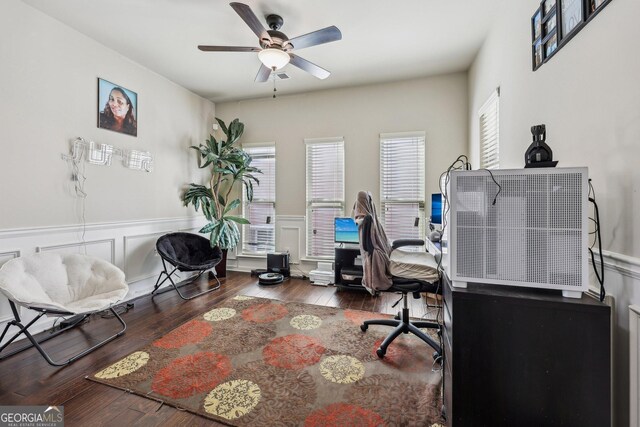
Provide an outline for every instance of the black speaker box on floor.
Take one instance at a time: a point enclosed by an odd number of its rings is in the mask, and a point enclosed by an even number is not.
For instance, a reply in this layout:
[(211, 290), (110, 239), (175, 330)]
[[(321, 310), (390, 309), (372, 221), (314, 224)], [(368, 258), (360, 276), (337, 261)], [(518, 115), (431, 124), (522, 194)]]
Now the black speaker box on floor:
[(279, 273), (286, 277), (290, 277), (289, 253), (268, 253), (267, 256), (267, 271), (271, 273)]

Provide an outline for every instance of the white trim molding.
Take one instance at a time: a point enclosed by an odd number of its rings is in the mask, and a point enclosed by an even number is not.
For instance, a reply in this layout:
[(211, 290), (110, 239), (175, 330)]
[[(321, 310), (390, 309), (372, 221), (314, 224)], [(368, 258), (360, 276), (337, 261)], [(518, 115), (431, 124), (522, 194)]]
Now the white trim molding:
[(41, 246), (37, 246), (34, 251), (37, 253), (52, 251), (57, 251), (61, 249), (77, 248), (78, 249), (85, 248), (90, 245), (97, 245), (106, 243), (109, 244), (110, 259), (109, 260), (112, 264), (115, 263), (115, 239), (111, 238), (112, 239), (106, 239), (87, 241), (77, 241), (69, 243), (55, 245)]
[[(155, 249), (155, 243), (159, 237), (160, 237), (173, 231), (171, 230), (164, 230), (132, 235), (125, 235), (123, 238), (123, 269), (128, 283), (134, 283), (153, 277), (158, 277), (159, 271), (155, 269), (147, 269), (150, 270), (142, 274), (132, 277), (129, 266), (134, 265), (144, 265), (149, 256), (153, 257), (158, 255)], [(152, 243), (152, 248), (154, 249), (143, 254), (131, 250), (133, 246), (131, 242), (137, 239), (143, 239), (147, 244)]]
[(21, 251), (19, 250), (10, 250), (6, 251), (0, 252), (0, 259), (3, 258), (5, 258), (6, 255), (14, 255), (10, 257), (12, 258), (10, 259), (16, 258), (21, 256)]
[[(603, 250), (602, 253), (604, 261), (604, 267), (608, 270), (617, 272), (625, 276), (632, 278), (636, 280), (640, 280), (640, 258)], [(600, 265), (600, 261), (598, 251), (594, 249), (595, 260), (597, 265)]]
[(640, 427), (640, 305), (630, 305), (629, 310), (630, 361), (629, 361), (630, 377), (630, 421), (629, 425), (633, 427)]
[[(0, 256), (5, 255), (19, 256), (26, 254), (57, 250), (70, 251), (76, 250), (80, 253), (85, 253), (89, 247), (92, 254), (99, 256), (119, 267), (126, 273), (128, 267), (134, 263), (143, 262), (148, 253), (143, 254), (131, 253), (131, 239), (158, 236), (169, 232), (181, 230), (198, 230), (205, 222), (204, 216), (193, 216), (191, 217), (166, 218), (98, 223), (84, 225), (80, 224), (12, 229), (0, 230)], [(136, 277), (126, 277), (128, 284), (136, 283), (138, 293), (153, 289), (153, 283), (137, 283), (149, 279), (154, 279), (158, 272), (154, 262), (146, 262), (142, 268), (150, 271), (137, 271)], [(107, 245), (101, 249), (99, 245)]]
[[(8, 321), (14, 318), (13, 317), (8, 301), (4, 297), (0, 296), (0, 323)], [(17, 258), (21, 256), (20, 250), (8, 250), (6, 251), (0, 252), (0, 266), (11, 259)]]
[(291, 264), (298, 264), (306, 255), (306, 220), (305, 216), (279, 215), (276, 218), (276, 250), (282, 252), (288, 249), (290, 254), (290, 260)]
[(419, 138), (426, 139), (426, 131), (410, 131), (408, 132), (381, 133), (379, 135), (379, 140), (390, 140), (406, 138)]
[[(150, 293), (161, 268), (159, 258), (155, 254), (155, 237), (166, 233), (181, 230), (198, 230), (206, 222), (203, 216), (167, 218), (88, 224), (84, 226), (80, 224), (0, 230), (0, 261), (28, 254), (50, 251), (86, 253), (105, 259), (123, 270), (129, 287), (129, 292), (122, 302)], [(13, 318), (6, 298), (0, 294), (0, 324)], [(36, 333), (51, 327), (55, 318), (46, 318), (35, 324), (32, 332)], [(20, 311), (25, 321), (30, 320), (31, 313)]]
[[(145, 226), (152, 226), (160, 224), (171, 224), (184, 222), (195, 223), (200, 222), (205, 223), (204, 216), (194, 216), (190, 217), (162, 218), (143, 220), (117, 221), (113, 222), (95, 223), (83, 225), (81, 224), (75, 224), (55, 226), (45, 226), (26, 228), (20, 228), (0, 230), (0, 240), (37, 235), (45, 235), (76, 232), (87, 232), (107, 229), (105, 230), (124, 228), (129, 228)], [(189, 228), (196, 228), (195, 225)]]

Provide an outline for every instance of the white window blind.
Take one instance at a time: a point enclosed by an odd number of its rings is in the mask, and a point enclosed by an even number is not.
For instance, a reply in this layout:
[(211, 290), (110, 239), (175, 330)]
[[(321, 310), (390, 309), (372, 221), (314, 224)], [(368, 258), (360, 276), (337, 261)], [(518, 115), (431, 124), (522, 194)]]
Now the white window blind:
[(401, 238), (424, 238), (425, 176), (425, 132), (409, 132), (411, 133), (380, 134), (380, 161), (381, 217), (387, 236), (391, 241)]
[(344, 216), (344, 142), (343, 137), (338, 138), (318, 139), (306, 139), (306, 191), (307, 213), (307, 256), (314, 257), (334, 257), (334, 218)]
[(243, 185), (243, 216), (251, 222), (243, 227), (242, 253), (247, 254), (264, 254), (275, 251), (275, 147), (272, 143), (268, 145), (243, 146), (243, 148), (253, 159), (251, 165), (261, 170), (263, 174), (255, 174), (260, 183), (253, 186), (253, 202), (248, 202), (246, 191)]
[(499, 169), (499, 87), (493, 93), (481, 108), (479, 112), (479, 127), (480, 149), (480, 169)]

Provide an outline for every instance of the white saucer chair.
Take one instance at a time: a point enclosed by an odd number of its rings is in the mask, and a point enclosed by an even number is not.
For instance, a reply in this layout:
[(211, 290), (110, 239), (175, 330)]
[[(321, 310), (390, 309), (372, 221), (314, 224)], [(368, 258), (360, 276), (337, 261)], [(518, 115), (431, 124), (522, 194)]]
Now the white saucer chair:
[[(101, 259), (79, 254), (38, 253), (13, 259), (5, 263), (0, 270), (0, 291), (8, 298), (14, 319), (8, 322), (0, 336), (0, 344), (10, 327), (14, 326), (20, 329), (0, 347), (0, 360), (4, 359), (35, 346), (48, 363), (54, 366), (65, 366), (93, 351), (123, 334), (127, 326), (113, 306), (125, 297), (128, 291), (124, 273), (117, 267)], [(114, 318), (120, 322), (122, 330), (63, 362), (54, 362), (40, 344), (81, 323), (92, 314), (105, 310), (110, 310)], [(60, 329), (38, 340), (27, 330), (45, 315), (56, 317), (72, 317)], [(1, 352), (21, 334), (25, 335), (31, 343), (3, 354)], [(39, 313), (26, 324), (22, 323), (18, 306), (26, 307)]]

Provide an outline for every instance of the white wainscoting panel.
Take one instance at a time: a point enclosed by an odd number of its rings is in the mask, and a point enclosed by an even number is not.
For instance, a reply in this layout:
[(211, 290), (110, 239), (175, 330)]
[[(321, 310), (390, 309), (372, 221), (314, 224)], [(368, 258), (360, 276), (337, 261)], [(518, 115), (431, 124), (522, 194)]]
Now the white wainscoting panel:
[[(0, 265), (9, 260), (18, 256), (43, 252), (72, 253), (84, 253), (107, 260), (124, 271), (130, 290), (124, 301), (150, 293), (161, 268), (160, 259), (155, 252), (155, 242), (159, 236), (169, 232), (181, 230), (197, 232), (207, 221), (202, 217), (191, 217), (141, 220), (81, 225), (55, 226), (0, 230)], [(0, 293), (0, 330), (4, 329), (4, 323), (13, 318), (7, 299)], [(53, 326), (55, 318), (45, 317), (29, 329), (33, 334)], [(25, 322), (33, 318), (33, 311), (20, 307), (20, 315)], [(11, 336), (15, 326), (7, 333)]]
[(251, 272), (251, 270), (262, 269), (266, 269), (267, 265), (266, 256), (251, 256), (239, 255), (234, 259), (227, 258), (227, 270), (230, 271)]
[(6, 262), (10, 260), (11, 259), (16, 258), (20, 256), (20, 251), (18, 250), (11, 250), (13, 251), (8, 251), (0, 252), (0, 267)]
[[(275, 224), (276, 242), (276, 252), (284, 252), (289, 251), (292, 268), (292, 275), (298, 275), (302, 273), (308, 275), (310, 271), (317, 267), (317, 262), (312, 260), (306, 260), (306, 227), (305, 216), (283, 215), (277, 215)], [(227, 268), (231, 270), (248, 272), (254, 269), (266, 269), (266, 256), (244, 255), (238, 254), (235, 256), (229, 256), (227, 262)]]
[(297, 265), (306, 255), (305, 251), (306, 245), (305, 220), (305, 216), (282, 216), (276, 216), (276, 250), (280, 252), (284, 252), (288, 250), (290, 254), (290, 262)]
[(630, 406), (630, 421), (629, 425), (632, 427), (640, 427), (640, 305), (633, 305), (629, 307), (630, 341)]
[[(7, 299), (0, 294), (0, 323), (13, 319), (13, 315), (9, 304)], [(20, 256), (20, 250), (11, 250), (9, 251), (0, 252), (0, 266), (11, 259), (16, 258)]]
[(90, 241), (69, 243), (57, 245), (41, 246), (36, 247), (36, 253), (45, 252), (53, 252), (61, 254), (70, 254), (79, 253), (103, 259), (111, 263), (115, 263), (115, 239), (106, 239)]
[(170, 232), (164, 229), (164, 231), (133, 235), (124, 236), (124, 271), (129, 284), (153, 277), (157, 277), (162, 269), (162, 261), (156, 250), (155, 245), (158, 238)]
[[(612, 425), (618, 427), (626, 427), (630, 425), (629, 414), (631, 405), (630, 396), (630, 335), (629, 327), (630, 323), (628, 306), (633, 305), (640, 305), (640, 259), (614, 253), (603, 251), (605, 274), (605, 283), (607, 295), (613, 298), (613, 348), (612, 362), (613, 366), (612, 413), (614, 418)], [(590, 264), (589, 268), (590, 286), (593, 290), (600, 291), (593, 269)], [(596, 253), (596, 265), (600, 268), (599, 257)]]

